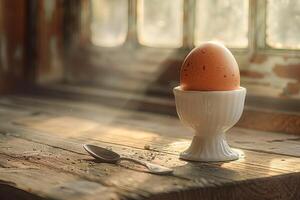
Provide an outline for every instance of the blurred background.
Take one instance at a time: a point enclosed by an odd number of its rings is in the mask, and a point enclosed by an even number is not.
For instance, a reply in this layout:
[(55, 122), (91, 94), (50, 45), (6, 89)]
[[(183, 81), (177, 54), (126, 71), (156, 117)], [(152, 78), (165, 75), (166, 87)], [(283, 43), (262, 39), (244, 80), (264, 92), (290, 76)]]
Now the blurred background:
[[(179, 70), (183, 60), (190, 50), (204, 41), (213, 40), (221, 42), (232, 51), (238, 62), (241, 74), (241, 85), (248, 89), (246, 108), (251, 115), (246, 126), (258, 126), (253, 120), (258, 116), (260, 121), (269, 119), (262, 114), (254, 115), (252, 110), (261, 109), (276, 113), (289, 112), (298, 116), (300, 109), (300, 1), (292, 0), (0, 0), (0, 90), (3, 94), (17, 91), (27, 93), (33, 92), (48, 93), (55, 95), (70, 93), (81, 98), (88, 97), (97, 101), (120, 107), (130, 107), (168, 114), (175, 114), (172, 91), (172, 87), (179, 85)], [(271, 123), (266, 129), (275, 128)], [(294, 123), (295, 128), (299, 125)]]

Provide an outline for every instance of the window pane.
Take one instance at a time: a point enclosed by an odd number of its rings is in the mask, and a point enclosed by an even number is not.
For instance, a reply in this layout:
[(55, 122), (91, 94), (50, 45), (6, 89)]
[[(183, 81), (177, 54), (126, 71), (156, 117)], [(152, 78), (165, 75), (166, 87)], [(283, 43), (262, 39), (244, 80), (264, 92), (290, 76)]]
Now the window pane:
[(103, 46), (109, 46), (107, 47), (121, 45), (125, 41), (127, 33), (128, 25), (128, 0), (91, 0), (92, 14), (91, 30), (92, 32), (92, 43), (96, 45)]
[(300, 48), (300, 0), (268, 0), (267, 3), (267, 44), (273, 47), (278, 48), (289, 48), (293, 49), (296, 48)]
[(159, 47), (181, 47), (182, 43), (183, 3), (183, 0), (139, 0), (138, 5), (138, 36), (140, 43), (150, 46)]
[(197, 0), (196, 6), (195, 33), (195, 44), (198, 45), (203, 41), (212, 40), (216, 40), (221, 42), (230, 47), (240, 48), (247, 47), (248, 43), (248, 6), (249, 8), (248, 1), (250, 0)]

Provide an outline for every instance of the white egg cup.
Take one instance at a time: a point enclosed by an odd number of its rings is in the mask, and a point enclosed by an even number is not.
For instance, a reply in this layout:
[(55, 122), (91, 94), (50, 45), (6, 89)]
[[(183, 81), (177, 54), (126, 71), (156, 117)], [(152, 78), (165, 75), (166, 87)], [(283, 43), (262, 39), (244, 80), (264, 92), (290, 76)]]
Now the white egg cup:
[(178, 86), (173, 89), (175, 97), (176, 107), (179, 118), (184, 125), (192, 128), (195, 130), (195, 134), (189, 148), (180, 154), (181, 159), (193, 161), (203, 161), (207, 162), (214, 161), (229, 161), (239, 159), (239, 154), (231, 149), (227, 143), (225, 137), (225, 132), (237, 123), (243, 111), (246, 93), (246, 89), (242, 87), (238, 89), (229, 91), (184, 91)]

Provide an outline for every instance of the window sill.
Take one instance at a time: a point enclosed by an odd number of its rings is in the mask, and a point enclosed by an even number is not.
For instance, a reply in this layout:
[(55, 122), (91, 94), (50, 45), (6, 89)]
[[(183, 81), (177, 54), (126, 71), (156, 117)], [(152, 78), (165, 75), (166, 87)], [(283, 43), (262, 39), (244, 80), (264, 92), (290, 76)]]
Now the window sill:
[[(38, 86), (35, 90), (38, 94), (52, 95), (69, 99), (75, 99), (87, 101), (90, 101), (104, 105), (123, 108), (131, 110), (138, 110), (168, 115), (178, 116), (177, 115), (173, 96), (156, 96), (160, 94), (140, 94), (131, 92), (112, 89), (101, 89), (96, 87), (72, 85), (68, 84), (54, 84), (50, 85)], [(249, 96), (249, 94), (246, 99), (245, 108), (242, 117), (236, 126), (251, 129), (265, 131), (295, 134), (300, 134), (300, 126), (297, 125), (300, 123), (300, 110), (297, 100), (287, 99), (280, 99), (268, 97)]]

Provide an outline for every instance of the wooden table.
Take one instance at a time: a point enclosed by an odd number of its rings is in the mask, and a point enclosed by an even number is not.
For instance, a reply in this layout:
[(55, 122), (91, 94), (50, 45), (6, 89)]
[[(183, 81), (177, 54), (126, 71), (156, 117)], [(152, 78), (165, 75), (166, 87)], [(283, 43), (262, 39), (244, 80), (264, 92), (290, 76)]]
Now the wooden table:
[[(43, 96), (36, 96), (14, 95), (12, 96), (1, 96), (0, 102), (0, 199), (70, 199), (74, 200), (111, 199), (249, 199), (300, 199), (300, 136), (277, 133), (255, 131), (238, 128), (233, 128), (228, 135), (228, 140), (231, 146), (243, 153), (244, 157), (234, 162), (218, 163), (188, 162), (178, 159), (178, 154), (188, 146), (193, 133), (181, 125), (176, 117), (102, 106), (100, 104)], [(82, 148), (83, 143), (90, 143), (113, 149), (122, 155), (150, 161), (163, 165), (174, 168), (174, 175), (160, 176), (147, 173), (145, 169), (128, 162), (122, 162), (118, 165), (95, 162)]]

